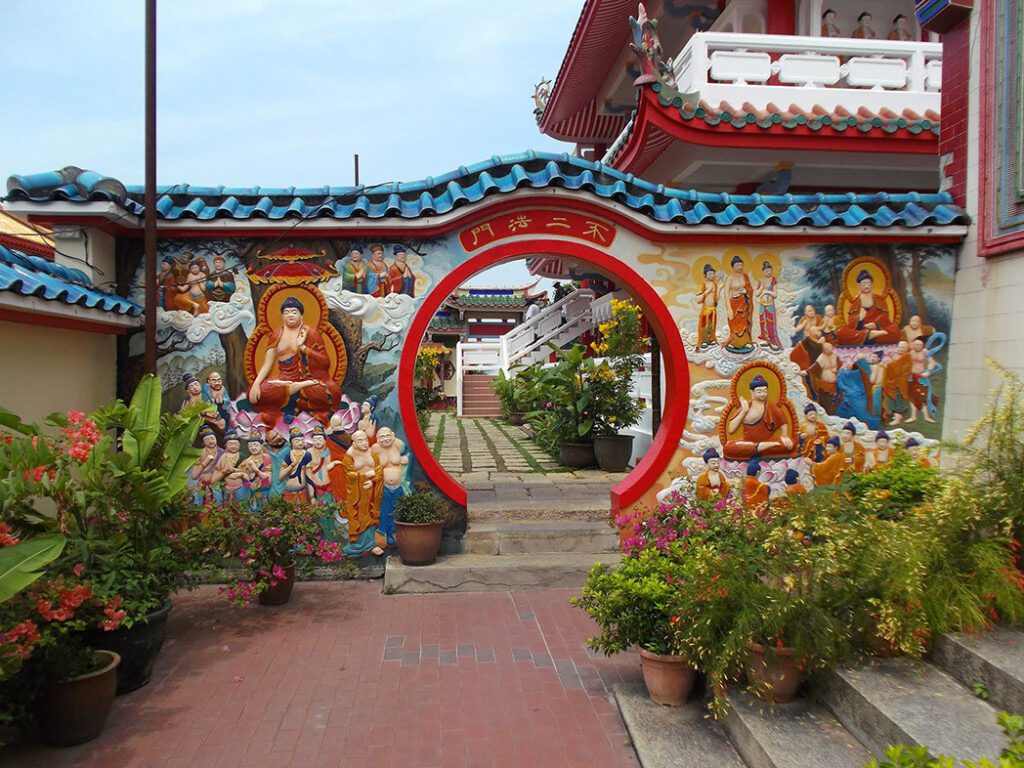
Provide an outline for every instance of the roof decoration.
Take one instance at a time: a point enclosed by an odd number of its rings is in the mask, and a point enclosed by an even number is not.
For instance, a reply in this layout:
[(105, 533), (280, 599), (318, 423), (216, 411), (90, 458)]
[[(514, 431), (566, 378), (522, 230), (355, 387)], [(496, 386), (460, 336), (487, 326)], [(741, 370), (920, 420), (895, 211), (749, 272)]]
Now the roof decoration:
[(26, 296), (33, 296), (45, 300), (134, 317), (140, 316), (143, 310), (142, 306), (126, 298), (98, 290), (83, 272), (60, 265), (42, 257), (28, 254), (0, 244), (0, 291), (10, 291)]
[(430, 330), (464, 330), (465, 323), (457, 318), (447, 315), (436, 314), (430, 321), (428, 326)]
[(641, 73), (634, 81), (634, 87), (659, 82), (675, 87), (675, 78), (672, 57), (665, 58), (657, 30), (658, 20), (648, 18), (644, 3), (638, 5), (638, 17), (629, 17), (633, 41), (630, 46), (637, 58)]
[[(688, 225), (809, 227), (911, 227), (967, 224), (969, 218), (948, 193), (923, 194), (857, 193), (758, 195), (742, 195), (679, 190), (651, 183), (601, 164), (564, 154), (529, 152), (492, 158), (439, 176), (408, 183), (390, 183), (371, 187), (263, 188), (199, 187), (185, 184), (158, 188), (158, 213), (165, 220), (293, 220), (301, 218), (410, 218), (444, 214), (492, 195), (508, 193), (523, 188), (541, 189), (551, 187), (585, 191), (628, 207), (658, 222)], [(18, 201), (113, 201), (133, 213), (142, 213), (142, 187), (124, 187), (120, 182), (78, 168), (47, 174), (12, 176), (8, 181), (8, 199)]]
[(522, 295), (480, 294), (453, 295), (445, 302), (450, 306), (462, 309), (491, 309), (510, 310), (525, 309), (528, 305), (528, 299)]
[(247, 274), (251, 282), (258, 284), (284, 284), (294, 286), (321, 282), (338, 275), (338, 271), (334, 265), (325, 266), (313, 261), (272, 261), (271, 263)]

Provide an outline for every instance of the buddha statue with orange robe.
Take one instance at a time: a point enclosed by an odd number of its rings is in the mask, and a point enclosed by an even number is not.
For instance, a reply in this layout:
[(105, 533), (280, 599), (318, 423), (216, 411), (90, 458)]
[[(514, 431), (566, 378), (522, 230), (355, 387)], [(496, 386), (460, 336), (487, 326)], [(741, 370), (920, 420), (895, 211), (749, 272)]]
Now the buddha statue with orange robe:
[(785, 492), (788, 495), (797, 495), (806, 493), (807, 489), (800, 481), (798, 470), (792, 468), (787, 470), (784, 476), (784, 480), (786, 485)]
[(885, 308), (885, 296), (873, 293), (874, 281), (870, 273), (866, 269), (860, 271), (857, 277), (859, 292), (850, 302), (846, 312), (845, 324), (836, 328), (836, 338), (840, 344), (850, 346), (861, 346), (871, 344), (894, 344), (900, 340), (900, 329), (889, 316)]
[(720, 469), (720, 456), (713, 447), (704, 452), (703, 459), (707, 469), (697, 477), (696, 484), (696, 496), (699, 501), (712, 502), (727, 497), (729, 493), (729, 487), (727, 479)]
[(729, 352), (744, 353), (753, 351), (754, 347), (752, 337), (754, 289), (749, 276), (745, 273), (743, 260), (739, 255), (735, 255), (730, 262), (733, 271), (723, 282), (722, 289), (726, 302), (729, 336), (724, 346)]
[(868, 469), (874, 469), (883, 467), (889, 464), (892, 458), (892, 450), (889, 435), (884, 431), (878, 431), (875, 436), (875, 445), (871, 450), (867, 452), (867, 465)]
[(744, 460), (758, 458), (793, 455), (796, 446), (794, 438), (790, 436), (790, 418), (779, 404), (769, 401), (768, 383), (764, 376), (757, 374), (749, 384), (751, 399), (739, 398), (739, 404), (727, 425), (729, 434), (740, 432), (741, 438), (727, 441), (723, 447), (725, 458)]
[(844, 424), (840, 433), (840, 454), (843, 458), (846, 466), (846, 470), (861, 474), (864, 470), (866, 461), (866, 451), (863, 445), (856, 441), (856, 427), (849, 421)]
[(838, 485), (846, 468), (846, 464), (843, 456), (839, 451), (840, 440), (836, 437), (830, 437), (826, 443), (825, 450), (826, 455), (824, 460), (811, 466), (811, 471), (814, 478), (816, 487)]
[(824, 459), (824, 446), (829, 437), (828, 429), (820, 420), (818, 411), (814, 403), (808, 402), (804, 409), (805, 420), (800, 429), (799, 438), (800, 455), (811, 461), (820, 461)]
[(751, 512), (760, 512), (769, 503), (770, 488), (765, 484), (760, 482), (758, 475), (760, 471), (760, 464), (757, 460), (753, 460), (748, 463), (742, 489), (742, 496), (745, 507)]

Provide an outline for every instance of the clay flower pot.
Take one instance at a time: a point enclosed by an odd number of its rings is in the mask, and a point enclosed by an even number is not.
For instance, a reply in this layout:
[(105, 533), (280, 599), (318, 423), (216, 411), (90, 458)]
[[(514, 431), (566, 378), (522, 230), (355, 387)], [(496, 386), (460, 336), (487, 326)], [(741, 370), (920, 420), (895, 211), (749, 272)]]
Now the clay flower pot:
[(593, 443), (588, 442), (584, 443), (563, 443), (559, 444), (559, 455), (560, 463), (567, 467), (580, 469), (594, 466), (596, 462)]
[(599, 468), (606, 472), (623, 472), (627, 467), (632, 454), (632, 447), (634, 439), (633, 435), (614, 435), (610, 436), (599, 436), (594, 438), (594, 451)]
[(430, 523), (409, 523), (396, 521), (395, 539), (399, 555), (403, 564), (413, 566), (428, 565), (435, 562), (441, 545), (444, 522)]
[(796, 649), (787, 647), (771, 648), (752, 642), (747, 642), (747, 677), (750, 682), (767, 684), (771, 690), (772, 700), (777, 703), (788, 703), (795, 698), (802, 680), (802, 673), (796, 664)]
[(680, 656), (657, 654), (641, 648), (640, 653), (643, 675), (651, 700), (660, 705), (679, 707), (687, 701), (693, 689), (697, 671)]
[(288, 565), (282, 566), (285, 573), (284, 579), (273, 579), (274, 583), (268, 585), (267, 589), (258, 595), (258, 602), (262, 605), (274, 606), (286, 604), (289, 600), (295, 583), (295, 563)]
[(521, 412), (513, 412), (508, 413), (508, 424), (515, 426), (522, 426), (525, 422), (525, 413)]
[(98, 671), (47, 685), (40, 692), (37, 717), (41, 739), (51, 746), (66, 747), (85, 743), (95, 738), (102, 732), (114, 699), (117, 685), (116, 669), (120, 662), (120, 656), (113, 651), (99, 650), (94, 652), (108, 663)]

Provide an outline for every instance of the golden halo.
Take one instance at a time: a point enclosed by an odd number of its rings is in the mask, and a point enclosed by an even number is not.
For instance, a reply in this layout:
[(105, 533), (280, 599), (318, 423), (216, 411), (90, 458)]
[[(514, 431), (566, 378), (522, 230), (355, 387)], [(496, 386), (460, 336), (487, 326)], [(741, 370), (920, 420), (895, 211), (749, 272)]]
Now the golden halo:
[(842, 282), (845, 291), (851, 297), (856, 297), (861, 291), (856, 277), (862, 270), (866, 271), (871, 275), (873, 282), (872, 292), (877, 295), (886, 295), (892, 286), (892, 280), (888, 269), (884, 263), (873, 257), (860, 257), (850, 261), (844, 271)]
[(756, 254), (754, 268), (751, 270), (761, 278), (764, 278), (763, 264), (766, 262), (773, 268), (773, 275), (777, 280), (780, 276), (781, 270), (781, 259), (777, 254), (768, 252), (763, 252)]
[(749, 270), (753, 262), (751, 255), (748, 249), (740, 247), (734, 247), (726, 249), (722, 256), (721, 261), (722, 268), (726, 275), (732, 272), (731, 260), (738, 255), (744, 262), (744, 270)]
[(721, 265), (718, 259), (713, 256), (701, 256), (693, 262), (691, 269), (691, 276), (695, 286), (700, 286), (704, 281), (704, 270), (706, 265), (710, 264), (714, 269), (717, 275), (721, 270)]

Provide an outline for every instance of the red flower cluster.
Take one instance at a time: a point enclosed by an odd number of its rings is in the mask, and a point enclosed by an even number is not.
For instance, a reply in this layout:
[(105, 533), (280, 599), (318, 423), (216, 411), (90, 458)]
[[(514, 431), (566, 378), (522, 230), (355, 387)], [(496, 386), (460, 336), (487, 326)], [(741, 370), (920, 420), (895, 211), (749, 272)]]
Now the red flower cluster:
[(80, 584), (68, 589), (61, 583), (56, 583), (56, 608), (53, 600), (42, 598), (37, 599), (36, 604), (37, 611), (44, 620), (61, 622), (70, 620), (74, 615), (74, 611), (88, 599), (93, 598), (93, 591), (90, 587)]
[(19, 539), (13, 534), (12, 530), (8, 524), (0, 521), (0, 547), (12, 546), (19, 543)]
[(33, 647), (40, 641), (41, 637), (36, 624), (26, 619), (6, 632), (0, 634), (0, 657), (16, 657), (22, 660), (27, 660), (32, 654)]
[(72, 426), (66, 427), (62, 430), (69, 443), (67, 450), (69, 456), (81, 463), (87, 460), (93, 448), (102, 436), (93, 421), (85, 418), (85, 414), (79, 411), (69, 411), (67, 417)]
[(102, 628), (106, 631), (113, 631), (117, 629), (127, 614), (121, 607), (124, 599), (120, 596), (115, 596), (104, 608), (104, 614), (107, 618), (102, 623)]

